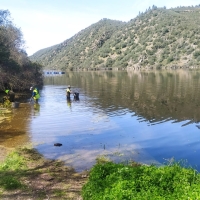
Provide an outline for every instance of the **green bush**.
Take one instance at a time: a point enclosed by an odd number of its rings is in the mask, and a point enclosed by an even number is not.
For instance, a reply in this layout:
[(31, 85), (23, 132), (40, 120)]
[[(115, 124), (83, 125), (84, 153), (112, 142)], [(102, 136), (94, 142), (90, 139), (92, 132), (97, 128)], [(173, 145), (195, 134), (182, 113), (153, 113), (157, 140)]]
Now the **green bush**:
[(102, 53), (99, 55), (103, 58), (105, 58), (109, 56), (109, 54), (107, 53)]
[(167, 63), (169, 63), (173, 61), (174, 59), (172, 55), (170, 55), (167, 59)]
[(199, 174), (194, 169), (190, 168), (186, 168), (182, 167), (180, 163), (174, 163), (168, 166), (157, 167), (153, 165), (149, 166), (143, 165), (137, 165), (133, 167), (129, 165), (121, 164), (115, 164), (111, 162), (101, 164), (101, 163), (96, 164), (91, 170), (88, 182), (83, 186), (82, 193), (83, 199), (86, 200), (92, 199), (93, 200), (114, 199), (121, 200), (146, 199), (150, 200), (161, 199), (200, 199), (200, 178)]
[(106, 62), (106, 67), (112, 67), (113, 61), (111, 58), (108, 58)]
[(146, 51), (148, 55), (153, 55), (157, 52), (154, 50), (149, 50), (147, 49)]
[(127, 45), (127, 43), (122, 43), (121, 46), (121, 48), (125, 48)]
[(155, 63), (156, 58), (152, 56), (153, 57), (149, 57), (148, 60), (149, 64), (152, 65)]
[(121, 50), (117, 50), (116, 52), (117, 54), (121, 54)]
[(200, 56), (200, 51), (195, 51), (193, 54), (193, 56), (195, 59)]

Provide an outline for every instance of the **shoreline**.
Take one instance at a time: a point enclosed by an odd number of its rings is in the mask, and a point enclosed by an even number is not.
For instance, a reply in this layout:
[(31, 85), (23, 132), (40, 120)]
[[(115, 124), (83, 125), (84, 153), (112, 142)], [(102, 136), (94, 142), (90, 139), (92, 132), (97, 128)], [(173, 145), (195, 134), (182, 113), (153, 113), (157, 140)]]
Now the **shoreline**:
[(71, 199), (82, 200), (81, 193), (82, 187), (86, 182), (88, 178), (88, 171), (80, 172), (82, 173), (77, 172), (72, 168), (65, 165), (63, 161), (46, 159), (42, 155), (37, 152), (37, 150), (31, 147), (24, 146), (16, 149), (7, 155), (6, 159), (2, 162), (0, 162), (0, 166), (3, 163), (5, 164), (8, 159), (11, 163), (12, 158), (15, 164), (21, 161), (15, 160), (18, 155), (19, 159), (23, 160), (23, 164), (18, 168), (14, 170), (2, 170), (0, 167), (1, 177), (2, 178), (9, 176), (7, 175), (12, 173), (12, 177), (20, 182), (19, 187), (14, 188), (10, 189), (5, 187), (0, 180), (0, 198), (5, 199), (25, 199), (29, 198), (34, 199)]

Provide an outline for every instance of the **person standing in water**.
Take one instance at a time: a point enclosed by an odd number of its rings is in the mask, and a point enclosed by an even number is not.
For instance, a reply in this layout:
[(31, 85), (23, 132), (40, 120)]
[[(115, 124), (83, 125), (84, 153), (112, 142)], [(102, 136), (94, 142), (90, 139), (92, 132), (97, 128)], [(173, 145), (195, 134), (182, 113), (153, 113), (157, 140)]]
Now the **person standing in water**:
[(31, 90), (33, 90), (32, 95), (31, 99), (32, 98), (33, 98), (35, 103), (38, 104), (38, 99), (39, 101), (40, 95), (38, 90), (35, 86), (34, 90), (32, 86), (30, 89)]
[(6, 89), (5, 92), (6, 93), (6, 97), (4, 97), (10, 101), (10, 102), (14, 102), (15, 100), (15, 94), (12, 90)]
[(72, 93), (71, 90), (71, 86), (69, 84), (66, 90), (67, 101), (68, 100), (70, 100), (70, 94)]

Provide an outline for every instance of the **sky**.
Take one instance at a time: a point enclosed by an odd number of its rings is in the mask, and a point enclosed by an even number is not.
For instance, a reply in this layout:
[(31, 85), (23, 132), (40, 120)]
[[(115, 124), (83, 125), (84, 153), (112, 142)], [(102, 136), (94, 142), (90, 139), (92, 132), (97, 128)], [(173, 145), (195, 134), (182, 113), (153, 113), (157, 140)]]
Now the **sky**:
[(104, 18), (128, 22), (130, 20), (134, 18), (141, 12), (145, 12), (145, 10), (154, 5), (160, 7), (173, 8), (179, 6), (194, 6), (200, 4), (198, 0), (158, 0), (87, 0), (0, 0), (0, 10), (10, 10), (12, 20), (15, 26), (21, 29), (25, 43), (25, 50), (29, 56), (41, 49), (58, 44), (70, 38), (80, 31), (86, 28)]

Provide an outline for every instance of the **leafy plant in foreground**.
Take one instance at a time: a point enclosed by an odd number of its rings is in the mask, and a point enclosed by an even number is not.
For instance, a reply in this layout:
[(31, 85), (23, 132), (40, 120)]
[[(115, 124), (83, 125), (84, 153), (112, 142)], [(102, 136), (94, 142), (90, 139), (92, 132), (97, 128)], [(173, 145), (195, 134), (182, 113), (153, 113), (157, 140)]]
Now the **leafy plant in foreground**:
[(180, 163), (173, 163), (172, 165), (159, 167), (153, 165), (149, 166), (144, 165), (138, 166), (133, 167), (129, 165), (119, 164), (115, 164), (111, 162), (108, 162), (103, 164), (96, 164), (92, 169), (89, 177), (89, 181), (83, 187), (82, 194), (84, 199), (100, 200), (103, 199), (116, 199), (120, 200), (124, 199), (128, 200), (137, 199), (153, 199), (151, 200), (160, 199), (196, 199), (200, 198), (200, 178), (199, 174), (194, 169), (190, 168), (185, 168), (180, 165)]

